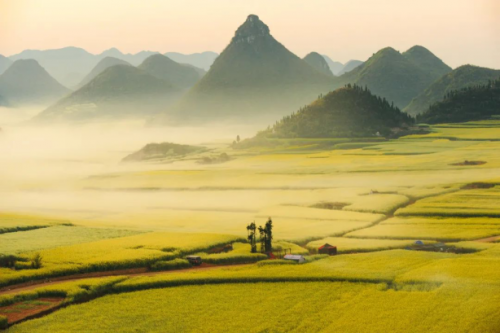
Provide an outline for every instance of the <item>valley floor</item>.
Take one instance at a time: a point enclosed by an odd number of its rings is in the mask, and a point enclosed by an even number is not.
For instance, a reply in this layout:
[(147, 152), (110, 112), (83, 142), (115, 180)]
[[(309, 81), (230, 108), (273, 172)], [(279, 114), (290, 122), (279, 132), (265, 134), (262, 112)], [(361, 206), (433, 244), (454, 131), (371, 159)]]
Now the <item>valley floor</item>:
[[(0, 254), (18, 257), (16, 269), (0, 268), (0, 319), (22, 308), (44, 308), (44, 299), (56, 297), (61, 303), (41, 317), (8, 327), (8, 332), (138, 332), (224, 331), (251, 332), (497, 332), (500, 324), (500, 190), (500, 121), (432, 126), (430, 134), (409, 136), (392, 141), (343, 143), (314, 140), (284, 142), (258, 148), (231, 148), (219, 143), (211, 145), (208, 152), (167, 161), (99, 165), (100, 157), (95, 157), (95, 164), (61, 177), (35, 178), (24, 181), (5, 179), (0, 206)], [(292, 264), (250, 252), (246, 226), (253, 221), (262, 226), (270, 216), (274, 222), (274, 247), (305, 255), (306, 264)], [(167, 275), (162, 272), (138, 276), (130, 274), (65, 281), (5, 292), (15, 285), (87, 274), (108, 274), (135, 269), (154, 270), (173, 269)], [(197, 254), (210, 265), (246, 264), (180, 271), (186, 254)], [(232, 159), (223, 163), (199, 164), (201, 158), (226, 152)], [(317, 248), (326, 243), (337, 246), (338, 256), (317, 256)], [(31, 258), (38, 253), (43, 258), (41, 269), (29, 268)], [(232, 243), (233, 251), (211, 255), (211, 250)], [(56, 165), (61, 161), (54, 155), (46, 163)]]

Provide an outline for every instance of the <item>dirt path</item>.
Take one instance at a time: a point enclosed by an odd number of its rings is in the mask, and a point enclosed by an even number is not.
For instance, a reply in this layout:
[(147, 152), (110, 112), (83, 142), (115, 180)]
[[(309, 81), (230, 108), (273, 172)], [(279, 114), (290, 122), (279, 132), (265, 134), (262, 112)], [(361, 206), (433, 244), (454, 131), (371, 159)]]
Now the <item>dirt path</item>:
[(476, 240), (474, 241), (481, 242), (486, 242), (488, 243), (493, 242), (500, 241), (500, 236), (492, 236), (494, 237), (490, 237)]
[(42, 315), (45, 313), (49, 313), (57, 308), (61, 305), (65, 298), (40, 298), (35, 300), (19, 302), (8, 306), (0, 307), (0, 315), (6, 316), (10, 325), (23, 321), (27, 319)]
[(141, 276), (153, 276), (173, 273), (199, 271), (217, 269), (231, 267), (244, 266), (253, 265), (251, 264), (219, 265), (212, 265), (204, 263), (201, 266), (183, 269), (175, 270), (152, 272), (154, 271), (149, 271), (145, 268), (123, 270), (82, 274), (54, 278), (9, 286), (0, 289), (0, 296), (19, 293), (32, 290), (37, 288), (60, 284), (65, 282), (82, 280), (90, 278), (99, 277), (124, 276), (130, 277)]

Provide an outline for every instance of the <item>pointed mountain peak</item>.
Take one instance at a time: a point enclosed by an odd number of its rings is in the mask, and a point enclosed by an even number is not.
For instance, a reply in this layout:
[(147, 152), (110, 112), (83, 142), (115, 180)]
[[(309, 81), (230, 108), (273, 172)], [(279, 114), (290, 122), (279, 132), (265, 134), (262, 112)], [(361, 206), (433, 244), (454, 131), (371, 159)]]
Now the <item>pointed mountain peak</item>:
[(252, 43), (256, 37), (263, 37), (270, 36), (270, 32), (269, 28), (266, 24), (261, 21), (257, 15), (249, 15), (244, 23), (238, 28), (232, 41), (235, 42), (245, 42)]

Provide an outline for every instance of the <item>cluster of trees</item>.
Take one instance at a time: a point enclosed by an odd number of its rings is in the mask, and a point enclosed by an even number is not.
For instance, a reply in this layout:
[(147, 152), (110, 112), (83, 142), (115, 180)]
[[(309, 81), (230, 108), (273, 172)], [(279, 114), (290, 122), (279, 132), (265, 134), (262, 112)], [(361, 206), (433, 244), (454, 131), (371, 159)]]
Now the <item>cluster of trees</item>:
[(347, 84), (345, 87), (324, 95), (320, 95), (316, 101), (283, 118), (267, 131), (266, 136), (277, 138), (319, 138), (342, 137), (363, 137), (379, 135), (390, 136), (392, 128), (406, 128), (413, 124), (414, 119), (405, 113), (384, 98), (372, 94), (368, 88), (355, 85)]
[(255, 222), (253, 222), (247, 226), (248, 240), (251, 245), (251, 252), (256, 254), (257, 250), (257, 246), (256, 231), (259, 230), (260, 240), (260, 252), (265, 253), (272, 252), (272, 239), (273, 241), (272, 231), (273, 227), (271, 218), (269, 218), (264, 227), (260, 226), (257, 229)]
[(430, 123), (428, 124), (455, 122), (462, 122), (487, 119), (494, 115), (500, 115), (500, 78), (496, 80), (490, 80), (487, 84), (471, 86), (461, 89), (448, 92), (444, 97), (443, 101), (432, 104), (427, 111), (417, 117), (417, 121), (421, 123)]

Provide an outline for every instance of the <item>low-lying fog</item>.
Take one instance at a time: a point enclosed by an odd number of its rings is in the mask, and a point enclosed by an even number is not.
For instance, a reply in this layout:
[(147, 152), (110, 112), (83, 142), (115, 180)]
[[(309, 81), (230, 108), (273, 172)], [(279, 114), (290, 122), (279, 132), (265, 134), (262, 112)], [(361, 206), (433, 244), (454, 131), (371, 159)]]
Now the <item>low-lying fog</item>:
[[(52, 206), (61, 208), (63, 202), (73, 195), (81, 197), (82, 193), (68, 193), (67, 183), (94, 175), (112, 172), (150, 168), (140, 164), (120, 163), (122, 158), (152, 142), (169, 142), (198, 145), (218, 145), (230, 143), (239, 135), (243, 137), (252, 137), (261, 126), (214, 125), (202, 127), (145, 127), (143, 121), (96, 123), (84, 125), (32, 126), (26, 122), (38, 111), (31, 109), (14, 109), (0, 108), (0, 211), (37, 211), (42, 204), (48, 209)], [(73, 205), (67, 204), (68, 208), (75, 209), (76, 201)], [(84, 211), (93, 207), (78, 207)], [(133, 204), (133, 199), (125, 205)]]

